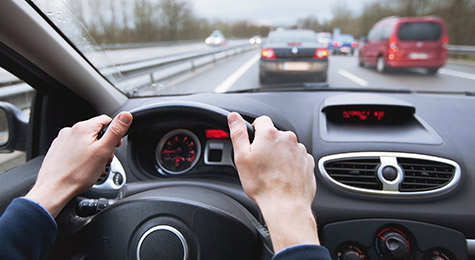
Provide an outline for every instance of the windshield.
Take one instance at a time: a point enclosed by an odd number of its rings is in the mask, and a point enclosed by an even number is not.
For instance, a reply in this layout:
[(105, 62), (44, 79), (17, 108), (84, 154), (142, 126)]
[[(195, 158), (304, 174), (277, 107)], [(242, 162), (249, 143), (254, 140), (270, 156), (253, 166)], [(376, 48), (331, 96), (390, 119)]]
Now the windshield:
[[(286, 88), (293, 83), (296, 90), (317, 83), (326, 88), (337, 89), (364, 89), (462, 93), (475, 91), (475, 0), (424, 1), (420, 0), (355, 0), (317, 1), (297, 0), (293, 1), (275, 0), (254, 1), (202, 0), (33, 0), (33, 2), (76, 48), (111, 84), (130, 97), (192, 94), (205, 92), (270, 91), (282, 85)], [(302, 42), (319, 42), (318, 48)], [(284, 43), (280, 49), (274, 43)]]

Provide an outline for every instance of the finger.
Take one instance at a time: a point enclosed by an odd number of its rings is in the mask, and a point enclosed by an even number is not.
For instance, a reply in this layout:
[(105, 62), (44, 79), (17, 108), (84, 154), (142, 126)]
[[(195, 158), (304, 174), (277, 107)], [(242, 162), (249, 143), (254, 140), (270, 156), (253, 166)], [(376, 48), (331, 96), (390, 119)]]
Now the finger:
[(230, 131), (230, 136), (232, 141), (235, 157), (235, 158), (239, 158), (243, 156), (248, 154), (250, 150), (250, 143), (246, 125), (244, 119), (237, 113), (233, 112), (228, 115), (228, 123)]
[(127, 132), (131, 124), (133, 119), (131, 114), (128, 112), (122, 112), (114, 118), (104, 134), (104, 135), (99, 141), (104, 144), (111, 147), (115, 147), (120, 141)]
[(257, 136), (266, 137), (275, 137), (278, 133), (277, 129), (275, 128), (273, 123), (271, 119), (267, 116), (259, 116), (253, 123), (253, 127), (254, 125), (256, 139), (261, 139)]
[(298, 141), (297, 137), (295, 133), (291, 131), (285, 131), (281, 132), (287, 139), (288, 140), (292, 143), (298, 143)]
[(85, 121), (80, 122), (77, 124), (86, 125), (87, 125), (87, 129), (93, 133), (96, 134), (100, 131), (103, 126), (108, 124), (112, 119), (109, 116), (105, 115), (101, 115), (92, 118)]
[(298, 143), (298, 145), (301, 150), (304, 154), (308, 154), (307, 153), (306, 147), (301, 143)]
[(122, 139), (121, 139), (116, 146), (116, 147), (120, 147), (122, 144)]

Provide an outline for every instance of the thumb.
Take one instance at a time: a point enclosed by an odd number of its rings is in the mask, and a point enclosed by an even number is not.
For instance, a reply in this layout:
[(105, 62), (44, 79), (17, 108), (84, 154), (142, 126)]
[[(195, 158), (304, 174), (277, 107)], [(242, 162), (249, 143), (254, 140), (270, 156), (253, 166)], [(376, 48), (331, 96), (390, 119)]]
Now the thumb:
[(244, 119), (237, 113), (233, 112), (228, 115), (228, 123), (230, 131), (230, 136), (232, 141), (235, 158), (239, 158), (240, 157), (248, 154), (250, 150), (250, 143), (246, 125)]
[(112, 148), (116, 147), (116, 146), (127, 132), (132, 122), (133, 117), (132, 116), (129, 112), (122, 112), (114, 118), (107, 129), (100, 141), (104, 143), (106, 145), (111, 147)]

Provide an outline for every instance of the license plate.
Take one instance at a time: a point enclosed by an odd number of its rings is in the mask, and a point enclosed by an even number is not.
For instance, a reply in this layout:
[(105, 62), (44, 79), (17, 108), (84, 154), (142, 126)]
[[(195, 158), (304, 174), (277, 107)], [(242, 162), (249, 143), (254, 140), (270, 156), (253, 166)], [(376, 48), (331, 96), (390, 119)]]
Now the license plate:
[(345, 52), (346, 53), (350, 52), (350, 48), (348, 47), (342, 47), (341, 49), (340, 47), (340, 52)]
[(285, 62), (282, 64), (282, 68), (283, 70), (298, 71), (304, 71), (309, 70), (310, 66), (307, 62)]
[(413, 53), (415, 52), (409, 54), (409, 56), (410, 59), (426, 59), (428, 58), (428, 54), (426, 53)]

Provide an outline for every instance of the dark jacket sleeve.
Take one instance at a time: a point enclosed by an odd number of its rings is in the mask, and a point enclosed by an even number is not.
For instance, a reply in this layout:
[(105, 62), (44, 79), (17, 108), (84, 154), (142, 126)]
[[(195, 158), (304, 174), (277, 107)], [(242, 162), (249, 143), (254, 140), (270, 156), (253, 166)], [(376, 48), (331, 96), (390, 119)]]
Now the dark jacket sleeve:
[(329, 252), (325, 247), (316, 245), (297, 245), (285, 249), (277, 253), (271, 260), (331, 260)]
[(36, 203), (24, 198), (18, 198), (13, 200), (4, 213), (0, 218), (0, 259), (41, 259), (52, 245), (55, 239), (57, 227), (56, 223), (52, 217), (46, 210)]

